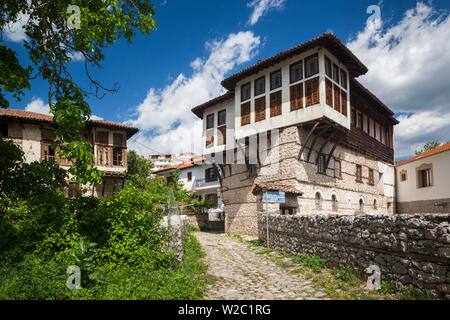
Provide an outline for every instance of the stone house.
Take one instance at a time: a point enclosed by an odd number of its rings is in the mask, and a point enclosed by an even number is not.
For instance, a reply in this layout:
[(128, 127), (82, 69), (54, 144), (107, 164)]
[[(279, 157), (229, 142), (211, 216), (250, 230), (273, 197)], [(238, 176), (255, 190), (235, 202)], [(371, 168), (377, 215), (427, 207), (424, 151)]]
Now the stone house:
[[(93, 146), (93, 152), (95, 156), (97, 168), (105, 172), (102, 184), (98, 184), (83, 186), (84, 191), (95, 196), (109, 195), (123, 188), (127, 172), (127, 140), (137, 133), (138, 129), (120, 123), (102, 120), (89, 120), (86, 124), (86, 128), (81, 132), (83, 139), (90, 142)], [(55, 150), (50, 147), (53, 141), (52, 133), (55, 127), (52, 116), (28, 111), (11, 109), (0, 109), (0, 131), (2, 136), (11, 140), (21, 147), (24, 153), (25, 162), (40, 161), (44, 159), (51, 159), (55, 161), (63, 168), (67, 169), (73, 164), (68, 159), (56, 157), (60, 147)], [(80, 185), (70, 183), (68, 194), (81, 190)]]
[(427, 152), (396, 164), (397, 194), (397, 213), (450, 213), (450, 142)]
[(340, 213), (353, 214), (362, 212), (372, 214), (393, 213), (395, 201), (394, 145), (393, 128), (398, 122), (390, 109), (355, 79), (369, 70), (334, 34), (327, 33), (255, 64), (223, 80), (221, 84), (228, 91), (224, 94), (193, 108), (192, 112), (203, 120), (203, 153), (207, 161), (216, 164), (222, 187), (222, 195), (225, 206), (225, 232), (253, 235), (258, 235), (258, 214), (263, 214), (262, 192), (266, 190), (277, 190), (286, 192), (286, 203), (270, 205), (270, 214)]

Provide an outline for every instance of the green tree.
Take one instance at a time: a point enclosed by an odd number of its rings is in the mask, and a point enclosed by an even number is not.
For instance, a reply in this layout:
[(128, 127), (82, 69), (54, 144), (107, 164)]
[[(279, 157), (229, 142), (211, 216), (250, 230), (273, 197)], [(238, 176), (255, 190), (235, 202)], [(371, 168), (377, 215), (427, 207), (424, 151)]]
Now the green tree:
[(145, 157), (138, 154), (133, 150), (131, 150), (127, 152), (127, 167), (128, 175), (137, 175), (144, 178), (148, 177), (153, 167), (153, 165), (152, 161), (145, 158)]
[[(15, 52), (2, 43), (0, 47), (0, 107), (9, 108), (8, 96), (19, 101), (25, 90), (30, 88), (31, 79), (40, 78), (48, 82), (48, 102), (57, 128), (55, 132), (56, 144), (62, 147), (59, 157), (63, 154), (70, 160), (75, 159), (75, 164), (68, 170), (78, 183), (94, 182), (101, 183), (101, 173), (92, 165), (94, 157), (92, 153), (92, 144), (82, 140), (79, 134), (92, 113), (86, 99), (90, 95), (101, 97), (108, 92), (118, 91), (117, 84), (108, 89), (91, 77), (91, 67), (100, 67), (104, 58), (104, 48), (112, 46), (118, 40), (122, 38), (130, 42), (138, 31), (147, 35), (157, 28), (154, 18), (154, 6), (146, 0), (2, 0), (0, 6), (0, 33), (7, 30), (8, 26), (24, 17), (29, 17), (24, 28), (27, 40), (23, 42), (32, 66), (24, 67)], [(69, 65), (75, 53), (81, 54), (84, 58), (86, 76), (91, 82), (92, 91), (85, 90), (72, 80)]]
[(440, 146), (442, 144), (438, 141), (436, 140), (432, 140), (434, 141), (427, 142), (422, 150), (416, 150), (415, 153), (417, 155), (419, 155), (425, 152), (427, 152), (436, 148)]

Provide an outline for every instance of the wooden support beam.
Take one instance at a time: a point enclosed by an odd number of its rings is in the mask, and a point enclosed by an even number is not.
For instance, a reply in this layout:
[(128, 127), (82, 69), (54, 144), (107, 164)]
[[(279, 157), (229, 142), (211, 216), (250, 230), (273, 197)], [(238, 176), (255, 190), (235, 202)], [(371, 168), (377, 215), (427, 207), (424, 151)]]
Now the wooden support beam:
[(325, 132), (329, 130), (330, 126), (327, 126), (317, 133), (311, 143), (310, 149), (309, 149), (307, 157), (306, 162), (309, 162), (309, 160), (313, 150), (313, 148), (318, 138), (324, 134)]
[(325, 171), (328, 168), (329, 164), (329, 163), (334, 152), (338, 144), (338, 142), (336, 142), (333, 146), (328, 157), (325, 167)]
[(327, 143), (335, 136), (335, 131), (332, 131), (328, 138), (325, 141), (320, 148), (318, 153), (319, 155), (323, 153), (322, 152)]
[(320, 123), (320, 121), (316, 123), (315, 124), (308, 134), (303, 144), (302, 145), (301, 149), (298, 156), (298, 160), (301, 161), (301, 156), (306, 146), (309, 141), (309, 140), (316, 129)]

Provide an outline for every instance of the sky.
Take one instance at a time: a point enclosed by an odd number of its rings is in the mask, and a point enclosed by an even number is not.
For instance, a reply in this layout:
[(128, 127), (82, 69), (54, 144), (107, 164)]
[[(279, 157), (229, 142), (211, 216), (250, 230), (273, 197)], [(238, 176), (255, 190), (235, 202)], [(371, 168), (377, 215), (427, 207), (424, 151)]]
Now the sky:
[[(105, 50), (106, 60), (101, 69), (93, 69), (92, 75), (105, 86), (112, 87), (116, 82), (121, 89), (100, 99), (93, 96), (88, 99), (94, 118), (121, 122), (138, 127), (140, 131), (129, 142), (129, 147), (146, 156), (155, 153), (201, 152), (202, 122), (190, 111), (193, 107), (226, 92), (220, 84), (222, 79), (255, 63), (327, 32), (331, 32), (343, 41), (369, 69), (367, 75), (356, 78), (393, 110), (400, 124), (395, 127), (395, 154), (397, 161), (414, 156), (414, 151), (430, 140), (450, 142), (450, 0), (423, 1), (407, 0), (351, 0), (341, 1), (331, 0), (311, 1), (289, 0), (231, 0), (227, 1), (209, 0), (155, 0), (157, 28), (150, 37), (138, 34), (131, 44), (122, 40)], [(12, 108), (23, 109), (44, 113), (48, 112), (47, 92), (49, 84), (37, 78), (31, 82), (32, 88), (27, 91), (21, 102), (10, 101)], [(27, 21), (25, 16), (21, 21), (11, 26), (1, 40), (18, 53), (22, 64), (29, 64), (23, 44), (25, 37), (20, 25)], [(74, 54), (70, 69), (75, 80), (85, 89), (89, 89), (89, 82), (84, 72), (84, 61), (79, 55)]]

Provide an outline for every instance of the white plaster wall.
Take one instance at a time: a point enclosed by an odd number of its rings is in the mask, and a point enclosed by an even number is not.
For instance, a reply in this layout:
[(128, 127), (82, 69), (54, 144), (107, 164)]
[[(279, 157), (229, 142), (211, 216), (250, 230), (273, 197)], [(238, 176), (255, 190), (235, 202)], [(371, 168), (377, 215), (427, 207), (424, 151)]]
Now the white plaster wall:
[[(397, 182), (397, 193), (399, 202), (404, 202), (425, 200), (442, 199), (450, 198), (450, 151), (444, 151), (444, 152), (407, 163), (396, 168)], [(417, 188), (416, 181), (416, 168), (420, 167), (423, 164), (433, 164), (433, 187)], [(400, 177), (400, 173), (403, 169), (407, 171), (407, 181), (401, 181)]]
[(31, 124), (23, 124), (23, 138), (22, 147), (24, 154), (26, 163), (30, 163), (34, 161), (40, 161), (41, 153), (41, 131), (39, 125)]

